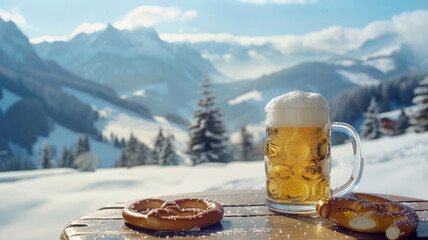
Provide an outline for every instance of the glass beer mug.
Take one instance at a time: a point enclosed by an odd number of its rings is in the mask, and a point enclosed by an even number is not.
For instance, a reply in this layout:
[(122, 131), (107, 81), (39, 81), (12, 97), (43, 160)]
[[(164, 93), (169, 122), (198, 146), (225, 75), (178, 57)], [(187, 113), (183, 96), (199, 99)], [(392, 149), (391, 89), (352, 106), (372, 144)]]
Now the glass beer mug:
[[(354, 189), (362, 177), (363, 161), (359, 136), (353, 127), (345, 123), (331, 122), (330, 117), (330, 110), (327, 102), (322, 95), (314, 93), (307, 93), (300, 91), (294, 91), (271, 100), (265, 107), (266, 115), (265, 171), (266, 175), (266, 204), (270, 210), (284, 213), (301, 214), (314, 213), (316, 204), (320, 200), (324, 200), (332, 196), (342, 196)], [(331, 131), (345, 133), (350, 139), (353, 147), (354, 165), (352, 175), (346, 184), (334, 190), (330, 190), (330, 172), (331, 168), (330, 139)]]

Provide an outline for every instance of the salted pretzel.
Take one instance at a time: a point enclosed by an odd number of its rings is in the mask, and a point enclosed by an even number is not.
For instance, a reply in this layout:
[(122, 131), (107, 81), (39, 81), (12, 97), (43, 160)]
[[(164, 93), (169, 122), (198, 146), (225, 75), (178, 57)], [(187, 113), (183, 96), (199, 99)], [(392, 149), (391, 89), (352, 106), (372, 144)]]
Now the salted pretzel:
[(134, 226), (150, 230), (163, 230), (167, 231), (172, 230), (183, 230), (195, 228), (202, 228), (219, 222), (223, 218), (224, 212), (223, 207), (220, 203), (206, 199), (194, 198), (186, 198), (168, 201), (166, 201), (159, 199), (150, 198), (148, 199), (144, 199), (134, 202), (123, 209), (122, 216), (125, 222)]
[(418, 216), (412, 209), (406, 206), (390, 200), (372, 195), (360, 193), (352, 193), (342, 197), (333, 197), (324, 202), (322, 201), (318, 202), (316, 209), (320, 216), (329, 220), (343, 227), (360, 232), (375, 233), (385, 233), (388, 239), (401, 239), (410, 236), (416, 229), (418, 225)]

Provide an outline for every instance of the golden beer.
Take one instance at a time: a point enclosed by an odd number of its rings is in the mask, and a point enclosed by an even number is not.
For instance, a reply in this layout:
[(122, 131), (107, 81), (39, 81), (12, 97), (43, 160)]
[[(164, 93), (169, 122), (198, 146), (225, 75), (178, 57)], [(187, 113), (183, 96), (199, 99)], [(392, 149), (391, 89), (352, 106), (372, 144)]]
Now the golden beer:
[[(349, 124), (330, 121), (330, 109), (327, 101), (322, 95), (315, 93), (308, 93), (300, 91), (294, 91), (271, 99), (265, 108), (266, 118), (265, 172), (266, 176), (266, 205), (271, 210), (284, 213), (295, 214), (307, 214), (314, 213), (316, 204), (319, 200), (328, 198), (332, 196), (341, 196), (351, 191), (357, 185), (361, 178), (364, 163), (360, 147), (360, 140), (356, 131)], [(330, 174), (331, 166), (330, 143), (330, 135), (332, 131), (344, 133), (350, 138), (353, 147), (354, 167), (350, 180), (343, 185), (333, 190), (330, 189)]]
[(267, 197), (275, 202), (284, 202), (304, 204), (313, 204), (317, 202), (321, 199), (328, 199), (330, 192), (329, 180), (330, 164), (330, 152), (329, 129), (324, 130), (324, 127), (273, 127), (267, 129), (267, 136), (265, 149), (266, 173), (266, 181)]

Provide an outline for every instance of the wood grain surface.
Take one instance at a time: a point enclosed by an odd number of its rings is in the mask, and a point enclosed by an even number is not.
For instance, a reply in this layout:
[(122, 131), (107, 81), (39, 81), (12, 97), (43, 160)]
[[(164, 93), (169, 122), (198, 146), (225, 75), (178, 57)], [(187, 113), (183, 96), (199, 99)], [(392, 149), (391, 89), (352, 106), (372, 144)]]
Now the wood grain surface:
[[(160, 197), (161, 199), (170, 200), (185, 197), (197, 197), (215, 200), (223, 204), (225, 212), (223, 220), (218, 224), (202, 229), (170, 232), (166, 231), (148, 231), (136, 228), (123, 222), (121, 215), (123, 207), (138, 199), (115, 203), (103, 207), (96, 211), (87, 214), (69, 223), (61, 233), (61, 239), (143, 239), (172, 238), (177, 237), (181, 239), (298, 239), (373, 239), (386, 239), (384, 234), (370, 234), (354, 232), (338, 226), (315, 215), (309, 216), (282, 215), (269, 211), (265, 205), (264, 190), (235, 190), (233, 191), (220, 191), (182, 194)], [(419, 225), (416, 233), (412, 235), (410, 239), (428, 239), (428, 200), (388, 195), (375, 194), (407, 205), (415, 210), (420, 219)]]

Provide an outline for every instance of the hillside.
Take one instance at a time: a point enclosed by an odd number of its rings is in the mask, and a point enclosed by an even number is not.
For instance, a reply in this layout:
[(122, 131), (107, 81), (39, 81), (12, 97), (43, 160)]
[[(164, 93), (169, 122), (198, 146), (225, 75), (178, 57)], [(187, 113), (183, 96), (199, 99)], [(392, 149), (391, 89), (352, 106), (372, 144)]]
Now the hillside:
[[(101, 167), (112, 167), (121, 151), (107, 141), (112, 134), (127, 139), (132, 130), (139, 126), (126, 126), (131, 122), (121, 121), (121, 129), (110, 130), (111, 123), (105, 121), (110, 117), (107, 110), (114, 109), (114, 113), (124, 118), (129, 118), (141, 125), (148, 125), (152, 130), (163, 126), (172, 132), (180, 132), (180, 126), (172, 124), (162, 118), (154, 118), (148, 109), (142, 105), (119, 97), (114, 90), (99, 83), (87, 80), (65, 70), (54, 62), (41, 59), (34, 50), (27, 37), (21, 33), (14, 23), (10, 21), (6, 22), (0, 19), (0, 93), (0, 124), (0, 147), (11, 157), (5, 163), (14, 165), (13, 169), (31, 167), (31, 162), (36, 163), (40, 148), (45, 141), (54, 146), (58, 157), (65, 146), (72, 147), (80, 134), (90, 134), (94, 153), (101, 159)], [(107, 109), (96, 107), (95, 100), (104, 102)], [(83, 94), (92, 98), (89, 102), (79, 97)], [(139, 138), (150, 139), (140, 133)], [(0, 168), (3, 170), (4, 164)]]
[(345, 65), (337, 62), (312, 62), (302, 63), (275, 73), (253, 80), (235, 82), (230, 84), (216, 85), (214, 91), (219, 94), (218, 100), (228, 122), (230, 122), (234, 128), (238, 127), (244, 120), (252, 124), (257, 124), (264, 120), (264, 105), (272, 98), (294, 90), (308, 91), (321, 93), (329, 100), (336, 96), (340, 91), (356, 87), (377, 86), (390, 76), (384, 73), (378, 69), (367, 65), (362, 61), (355, 61), (350, 65)]
[(422, 80), (425, 74), (418, 74), (414, 73), (397, 77), (391, 78), (382, 82), (378, 85), (366, 86), (361, 86), (339, 92), (330, 102), (332, 118), (335, 121), (347, 122), (353, 125), (356, 129), (360, 129), (360, 125), (363, 119), (363, 115), (366, 111), (372, 97), (375, 97), (379, 107), (378, 111), (381, 113), (400, 108), (400, 106), (408, 106), (413, 105), (412, 100), (414, 97), (414, 90), (420, 80)]

